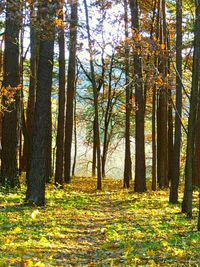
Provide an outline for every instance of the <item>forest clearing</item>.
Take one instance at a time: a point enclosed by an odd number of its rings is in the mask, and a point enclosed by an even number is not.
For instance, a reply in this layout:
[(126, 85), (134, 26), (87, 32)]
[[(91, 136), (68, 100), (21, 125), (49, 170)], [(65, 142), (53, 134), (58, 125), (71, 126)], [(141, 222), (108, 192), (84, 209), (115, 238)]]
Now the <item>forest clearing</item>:
[(168, 200), (168, 190), (144, 193), (135, 193), (130, 189), (122, 190), (122, 183), (118, 180), (110, 180), (106, 179), (103, 181), (104, 189), (100, 192), (96, 190), (96, 181), (91, 178), (73, 178), (71, 183), (62, 192), (52, 185), (48, 185), (47, 206), (42, 208), (24, 206), (22, 201), (23, 189), (13, 193), (5, 194), (1, 193), (0, 222), (1, 233), (0, 238), (0, 266), (117, 266), (200, 266), (200, 234), (196, 231), (197, 215), (197, 195), (195, 194), (194, 216), (192, 220), (188, 220), (180, 211), (180, 205), (169, 205)]

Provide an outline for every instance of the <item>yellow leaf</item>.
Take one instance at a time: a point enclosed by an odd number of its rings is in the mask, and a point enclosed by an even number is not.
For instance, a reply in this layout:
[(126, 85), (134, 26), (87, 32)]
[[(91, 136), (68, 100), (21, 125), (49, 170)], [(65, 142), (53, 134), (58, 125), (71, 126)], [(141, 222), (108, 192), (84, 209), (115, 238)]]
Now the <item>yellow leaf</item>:
[(163, 241), (162, 244), (164, 247), (168, 246), (168, 242), (167, 241)]
[(15, 234), (21, 233), (22, 231), (23, 230), (19, 227), (16, 227), (12, 232)]
[(31, 217), (34, 221), (39, 213), (39, 210), (38, 209), (34, 210), (31, 214)]
[(156, 253), (152, 250), (148, 250), (147, 253), (148, 256), (154, 256), (155, 254)]
[(154, 260), (150, 260), (149, 262), (148, 260), (148, 266), (151, 267), (156, 267), (157, 265)]
[(34, 266), (43, 267), (47, 266), (46, 265), (40, 261), (36, 263), (35, 262)]
[(55, 25), (58, 27), (62, 27), (63, 23), (64, 22), (60, 19), (56, 19), (55, 21)]
[(181, 249), (175, 248), (174, 251), (174, 255), (180, 257), (186, 256), (185, 255), (185, 251)]
[(165, 44), (160, 44), (160, 47), (163, 51), (165, 48)]

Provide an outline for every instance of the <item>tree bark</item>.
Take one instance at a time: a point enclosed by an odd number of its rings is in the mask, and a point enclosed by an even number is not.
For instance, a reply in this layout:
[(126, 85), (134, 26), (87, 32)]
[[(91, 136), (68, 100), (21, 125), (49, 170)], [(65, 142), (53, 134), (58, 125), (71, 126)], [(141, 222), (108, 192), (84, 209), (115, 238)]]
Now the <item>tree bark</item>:
[(179, 185), (180, 169), (180, 163), (181, 141), (181, 122), (180, 120), (182, 116), (182, 0), (176, 0), (176, 72), (177, 70), (176, 79), (176, 112), (177, 110), (175, 117), (175, 135), (173, 151), (173, 162), (171, 179), (170, 196), (170, 200), (169, 198), (170, 203), (177, 203), (178, 201), (178, 189)]
[[(27, 184), (26, 201), (38, 205), (45, 205), (45, 191), (46, 169), (47, 150), (48, 144), (48, 134), (49, 126), (48, 128), (49, 116), (48, 103), (51, 97), (52, 77), (53, 66), (54, 44), (54, 38), (55, 32), (54, 26), (55, 10), (57, 6), (57, 0), (50, 3), (45, 1), (39, 7), (41, 22), (40, 29), (41, 27), (40, 37), (39, 58), (37, 75), (37, 79), (36, 98), (35, 107), (34, 124), (33, 135), (30, 159), (30, 169), (27, 176)], [(47, 23), (49, 27), (47, 31), (46, 27)]]
[(28, 101), (26, 115), (27, 119), (26, 124), (27, 125), (28, 143), (25, 138), (23, 156), (25, 162), (26, 160), (25, 166), (27, 173), (28, 173), (30, 165), (30, 159), (32, 136), (33, 132), (34, 118), (35, 103), (36, 93), (37, 72), (38, 58), (38, 43), (36, 31), (33, 20), (36, 15), (35, 13), (34, 6), (31, 6), (30, 21), (30, 73), (29, 88)]
[(192, 84), (190, 102), (190, 108), (188, 122), (188, 129), (187, 144), (186, 155), (185, 178), (185, 182), (184, 195), (182, 205), (182, 212), (187, 213), (187, 217), (192, 217), (192, 199), (193, 187), (192, 183), (193, 173), (193, 163), (194, 149), (195, 133), (195, 129), (197, 113), (197, 106), (199, 86), (199, 71), (200, 63), (199, 65), (200, 55), (200, 5), (198, 2), (196, 5), (196, 17), (194, 35), (195, 35), (194, 40), (194, 52), (193, 57), (192, 80)]
[(102, 165), (101, 158), (101, 149), (100, 140), (99, 121), (98, 101), (98, 90), (95, 77), (94, 65), (93, 58), (92, 43), (90, 31), (89, 18), (87, 2), (88, 1), (84, 0), (85, 13), (86, 17), (86, 27), (88, 36), (88, 40), (90, 59), (90, 67), (91, 77), (93, 92), (94, 103), (95, 127), (94, 132), (96, 140), (97, 160), (97, 189), (100, 190), (102, 189), (102, 168), (101, 163)]
[(193, 175), (193, 185), (199, 187), (200, 187), (200, 154), (200, 96), (199, 94), (198, 105), (197, 120), (196, 124), (195, 135), (195, 142), (194, 155), (193, 170), (194, 168)]
[[(127, 42), (125, 45), (125, 67), (126, 83), (125, 87), (126, 101), (126, 107), (125, 122), (126, 120), (125, 127), (125, 152), (124, 171), (124, 188), (129, 188), (130, 186), (130, 181), (132, 177), (132, 167), (131, 156), (130, 137), (130, 125), (131, 107), (132, 109), (131, 100), (132, 102), (131, 97), (132, 97), (131, 92), (131, 86), (129, 80), (129, 74), (130, 76), (129, 69), (129, 52), (130, 54), (129, 48)], [(128, 38), (128, 4), (126, 0), (124, 0), (125, 14), (125, 37)]]
[(4, 74), (3, 87), (10, 91), (15, 91), (15, 102), (10, 104), (6, 102), (8, 100), (3, 98), (3, 103), (7, 110), (4, 114), (2, 121), (2, 159), (1, 167), (2, 185), (7, 186), (14, 187), (19, 185), (17, 159), (18, 132), (18, 126), (19, 100), (19, 90), (15, 89), (20, 85), (19, 58), (19, 32), (20, 22), (16, 15), (18, 11), (15, 4), (13, 0), (7, 0), (6, 11), (5, 36), (4, 65)]
[(46, 177), (45, 179), (46, 183), (50, 183), (52, 175), (52, 117), (51, 100), (51, 95), (50, 98), (48, 101), (47, 106), (48, 110), (48, 114), (47, 116), (48, 120), (47, 125), (48, 125), (47, 136), (47, 144), (46, 161)]
[[(59, 48), (59, 96), (58, 94), (59, 100), (58, 121), (57, 131), (56, 144), (56, 160), (55, 181), (55, 185), (58, 186), (62, 186), (63, 184), (63, 174), (64, 152), (64, 133), (65, 125), (64, 127), (65, 119), (65, 85), (66, 81), (65, 80), (65, 42), (64, 29), (62, 26), (59, 30), (58, 36)], [(60, 14), (59, 19), (63, 20), (64, 19), (63, 12), (63, 7), (62, 5), (62, 10)]]
[[(157, 152), (158, 150), (157, 157), (157, 169), (158, 183), (160, 188), (165, 188), (169, 186), (168, 177), (168, 100), (167, 89), (163, 83), (159, 89), (158, 97), (157, 118)], [(163, 52), (159, 57), (158, 69), (161, 77), (164, 82), (167, 75), (167, 69), (168, 69), (166, 57), (164, 54), (167, 47), (167, 40), (165, 10), (165, 0), (161, 0), (159, 10), (160, 8), (160, 44), (164, 44), (165, 48)]]
[[(135, 139), (135, 147), (136, 151), (135, 158), (135, 179), (134, 190), (137, 192), (142, 192), (146, 191), (146, 180), (145, 159), (145, 155), (144, 132), (144, 94), (142, 78), (142, 65), (141, 60), (136, 50), (134, 53), (134, 66), (135, 88), (135, 105), (136, 113), (135, 117), (136, 119), (135, 132), (136, 130)], [(136, 0), (131, 0), (130, 2), (131, 16), (132, 23), (132, 27), (139, 35), (138, 1)], [(140, 49), (139, 46), (138, 49)]]
[(77, 38), (77, 31), (78, 15), (77, 11), (78, 7), (78, 1), (72, 1), (71, 6), (71, 14), (70, 33), (70, 37), (69, 58), (68, 68), (67, 85), (67, 99), (66, 114), (65, 135), (65, 157), (64, 174), (64, 178), (66, 183), (70, 183), (71, 179), (71, 150), (72, 146), (73, 124), (73, 120), (74, 98), (75, 91), (76, 71), (76, 60)]

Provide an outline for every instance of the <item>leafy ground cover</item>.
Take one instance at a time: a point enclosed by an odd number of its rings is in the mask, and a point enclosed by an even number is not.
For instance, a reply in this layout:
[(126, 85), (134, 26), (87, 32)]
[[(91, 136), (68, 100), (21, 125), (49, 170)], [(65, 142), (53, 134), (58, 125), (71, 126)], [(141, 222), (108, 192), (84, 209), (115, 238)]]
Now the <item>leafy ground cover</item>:
[(109, 180), (104, 180), (103, 185), (104, 190), (101, 192), (95, 191), (96, 181), (90, 178), (74, 178), (72, 184), (66, 186), (64, 190), (59, 190), (50, 185), (47, 189), (47, 204), (45, 208), (29, 207), (23, 205), (24, 189), (10, 193), (0, 192), (0, 266), (127, 266), (200, 266), (200, 233), (196, 232), (197, 216), (197, 205), (194, 209), (194, 219), (188, 220), (180, 211), (180, 205), (168, 205), (168, 191), (148, 192), (144, 194), (137, 194), (130, 190), (122, 190), (121, 181)]

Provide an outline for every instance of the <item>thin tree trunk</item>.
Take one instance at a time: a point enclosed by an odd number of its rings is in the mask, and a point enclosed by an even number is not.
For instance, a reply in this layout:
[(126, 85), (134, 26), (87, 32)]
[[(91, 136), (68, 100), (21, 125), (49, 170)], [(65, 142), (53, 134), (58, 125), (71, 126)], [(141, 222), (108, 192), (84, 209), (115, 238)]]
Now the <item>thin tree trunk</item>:
[[(132, 105), (131, 104), (131, 86), (129, 80), (129, 74), (130, 76), (129, 70), (129, 52), (130, 54), (129, 48), (127, 42), (125, 45), (125, 67), (126, 83), (125, 87), (126, 97), (126, 107), (125, 122), (126, 120), (125, 127), (125, 151), (124, 170), (124, 187), (129, 189), (130, 185), (130, 181), (132, 177), (132, 167), (131, 156), (130, 137), (130, 118)], [(128, 4), (126, 0), (124, 0), (125, 16), (125, 37), (128, 38)]]
[(23, 155), (24, 159), (24, 162), (26, 159), (26, 168), (28, 174), (29, 168), (30, 158), (31, 146), (34, 122), (35, 101), (36, 95), (36, 84), (37, 80), (36, 73), (37, 75), (38, 55), (38, 42), (35, 27), (34, 29), (33, 20), (35, 13), (34, 6), (31, 6), (31, 11), (30, 15), (31, 19), (30, 32), (30, 72), (29, 89), (28, 100), (26, 116), (27, 118), (27, 126), (28, 140), (25, 139)]
[[(156, 135), (156, 120), (157, 94), (156, 85), (154, 85), (152, 90), (152, 190), (155, 191), (156, 191), (157, 187), (157, 154)], [(151, 32), (150, 35), (152, 39), (153, 35), (154, 21), (156, 21), (156, 37), (158, 40), (159, 32), (159, 18), (160, 20), (159, 14), (160, 12), (158, 7), (157, 17), (156, 15), (156, 11), (158, 6), (159, 6), (159, 2), (156, 1), (158, 0), (155, 0), (154, 3), (154, 10), (151, 28)], [(154, 64), (157, 69), (158, 65), (158, 58), (155, 54), (154, 56)]]
[(91, 76), (93, 92), (94, 103), (95, 117), (95, 135), (96, 139), (97, 159), (97, 189), (100, 190), (102, 189), (102, 176), (101, 157), (100, 137), (99, 124), (99, 120), (98, 101), (98, 90), (95, 78), (94, 64), (93, 59), (92, 43), (90, 31), (89, 18), (87, 2), (88, 1), (84, 0), (85, 13), (86, 17), (86, 27), (88, 36), (88, 40), (90, 59), (90, 64)]
[(77, 124), (76, 126), (77, 122), (76, 108), (77, 104), (76, 98), (76, 94), (75, 92), (74, 101), (74, 156), (72, 170), (72, 175), (74, 178), (75, 174), (76, 163), (77, 157)]
[(176, 67), (177, 71), (176, 80), (176, 109), (177, 111), (175, 117), (175, 135), (173, 153), (173, 163), (171, 181), (170, 196), (170, 200), (169, 198), (170, 203), (177, 203), (178, 201), (178, 192), (180, 173), (180, 163), (181, 141), (181, 120), (180, 120), (182, 116), (182, 0), (176, 0)]
[(154, 85), (153, 89), (152, 104), (152, 190), (155, 191), (157, 187), (157, 181), (156, 168), (157, 164), (156, 157), (156, 88)]
[(95, 177), (96, 175), (96, 168), (97, 162), (96, 164), (97, 159), (96, 161), (97, 157), (97, 147), (96, 143), (97, 144), (95, 131), (96, 127), (96, 118), (94, 118), (93, 125), (93, 148), (92, 163), (92, 177)]
[[(106, 170), (105, 172), (107, 156), (108, 152), (109, 144), (109, 138), (108, 138), (110, 122), (112, 114), (112, 72), (114, 60), (114, 54), (113, 52), (111, 59), (109, 72), (108, 76), (109, 76), (108, 86), (107, 103), (105, 114), (104, 123), (104, 138), (103, 142), (102, 161), (102, 177), (105, 177), (106, 175)], [(102, 73), (103, 71), (102, 77), (104, 77), (104, 72), (105, 72), (104, 68), (104, 64)], [(99, 86), (99, 92), (100, 90), (100, 84)]]
[[(18, 126), (19, 144), (19, 153), (18, 157), (19, 163), (19, 176), (21, 175), (23, 168), (22, 170), (23, 164), (23, 158), (22, 160), (23, 155), (22, 154), (23, 148), (22, 133), (23, 135), (22, 126), (22, 117), (24, 113), (23, 93), (22, 89), (19, 94), (19, 109), (18, 122)], [(20, 33), (20, 84), (23, 89), (24, 81), (23, 77), (24, 69), (24, 59), (23, 55), (24, 51), (24, 43), (23, 45), (24, 37), (24, 26), (22, 21), (22, 25)], [(23, 8), (21, 11), (23, 15)]]
[(74, 97), (75, 93), (76, 71), (76, 60), (77, 38), (77, 34), (78, 12), (78, 1), (76, 0), (71, 3), (71, 13), (70, 34), (69, 59), (68, 67), (67, 86), (67, 99), (66, 114), (65, 135), (65, 155), (64, 174), (64, 178), (66, 183), (70, 183), (71, 179), (71, 157), (72, 143), (73, 127)]
[[(58, 121), (57, 131), (56, 144), (56, 160), (55, 181), (55, 185), (63, 185), (63, 173), (64, 153), (64, 131), (65, 115), (64, 117), (65, 111), (65, 60), (65, 42), (64, 29), (62, 26), (59, 30), (58, 40), (59, 44), (59, 100)], [(63, 7), (62, 5), (62, 10), (60, 14), (59, 19), (63, 20)]]
[(199, 70), (200, 66), (199, 62), (200, 58), (200, 4), (198, 3), (197, 2), (196, 11), (195, 34), (194, 47), (193, 62), (192, 81), (192, 85), (190, 101), (190, 109), (188, 121), (188, 131), (187, 144), (186, 155), (185, 178), (185, 182), (184, 195), (182, 205), (182, 212), (187, 213), (187, 217), (192, 217), (192, 199), (193, 187), (192, 183), (193, 173), (193, 162), (194, 150), (195, 132), (195, 128), (197, 113), (197, 106), (199, 86)]
[[(166, 89), (163, 83), (160, 87), (158, 97), (158, 106), (157, 125), (158, 123), (157, 130), (158, 128), (157, 135), (157, 141), (158, 139), (157, 149), (158, 153), (157, 154), (157, 159), (158, 179), (158, 183), (160, 188), (164, 188), (168, 187), (169, 184), (168, 179), (168, 97)], [(167, 47), (166, 29), (165, 6), (165, 0), (161, 0), (160, 3), (160, 44), (164, 44), (165, 46), (165, 50)], [(167, 74), (167, 61), (163, 54), (161, 54), (159, 58), (158, 68), (161, 76), (163, 80), (166, 78)]]
[(200, 154), (200, 100), (198, 104), (197, 119), (195, 133), (195, 146), (194, 151), (193, 168), (193, 185), (199, 187), (200, 187)]
[(174, 134), (173, 127), (173, 120), (172, 103), (172, 97), (171, 90), (169, 90), (168, 93), (168, 181), (170, 182), (172, 180), (172, 176), (173, 160), (173, 132)]
[(51, 100), (51, 96), (47, 103), (48, 111), (48, 116), (47, 114), (48, 122), (47, 140), (47, 145), (46, 162), (46, 177), (45, 179), (46, 183), (50, 183), (52, 175), (52, 117)]
[(199, 212), (198, 217), (197, 230), (200, 231), (200, 191), (199, 193)]

